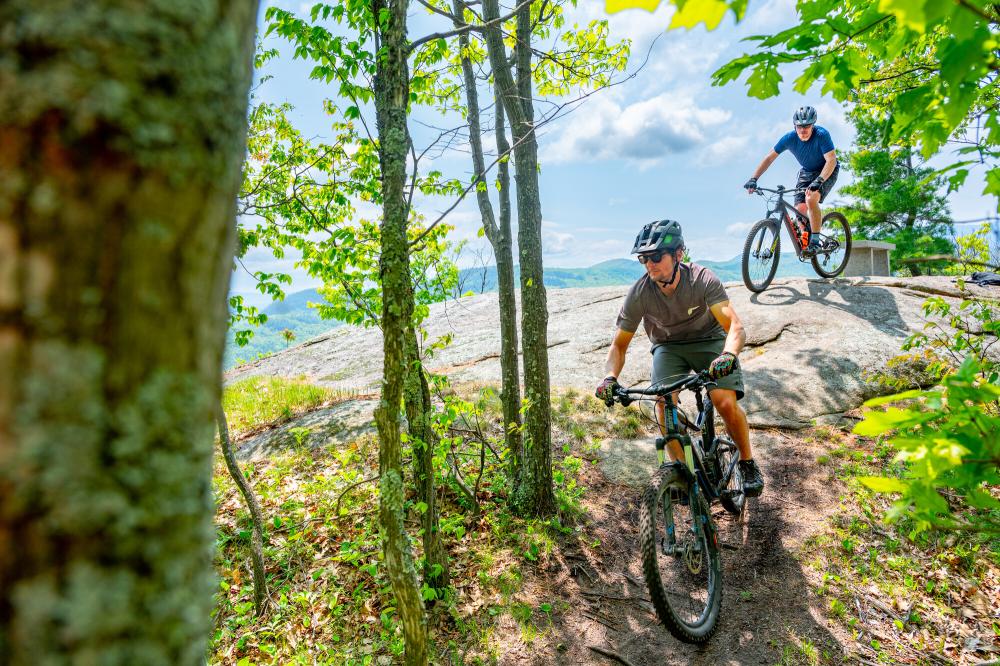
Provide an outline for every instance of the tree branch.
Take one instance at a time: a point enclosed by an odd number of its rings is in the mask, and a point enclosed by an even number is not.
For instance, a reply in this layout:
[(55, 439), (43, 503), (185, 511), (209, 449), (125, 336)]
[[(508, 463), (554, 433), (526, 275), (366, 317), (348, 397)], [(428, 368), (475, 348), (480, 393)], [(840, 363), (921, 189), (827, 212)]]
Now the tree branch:
[[(534, 0), (523, 0), (516, 8), (507, 15), (495, 18), (482, 24), (466, 24), (460, 27), (450, 31), (445, 31), (431, 34), (411, 42), (407, 52), (411, 53), (425, 43), (439, 39), (451, 37), (474, 31), (480, 32), (494, 25), (502, 23), (514, 17), (521, 8), (525, 6), (529, 6)], [(454, 20), (454, 17), (448, 17)]]

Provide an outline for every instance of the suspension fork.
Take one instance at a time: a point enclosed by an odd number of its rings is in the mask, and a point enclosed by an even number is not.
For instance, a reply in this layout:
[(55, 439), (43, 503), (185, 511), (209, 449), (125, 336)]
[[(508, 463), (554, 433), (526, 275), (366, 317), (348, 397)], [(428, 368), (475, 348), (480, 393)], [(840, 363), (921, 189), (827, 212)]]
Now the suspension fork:
[(690, 436), (681, 433), (677, 407), (671, 396), (664, 396), (664, 418), (666, 422), (664, 425), (665, 435), (655, 440), (658, 465), (663, 465), (666, 458), (665, 449), (668, 442), (676, 440), (682, 447), (687, 468), (693, 476), (695, 469), (694, 458)]

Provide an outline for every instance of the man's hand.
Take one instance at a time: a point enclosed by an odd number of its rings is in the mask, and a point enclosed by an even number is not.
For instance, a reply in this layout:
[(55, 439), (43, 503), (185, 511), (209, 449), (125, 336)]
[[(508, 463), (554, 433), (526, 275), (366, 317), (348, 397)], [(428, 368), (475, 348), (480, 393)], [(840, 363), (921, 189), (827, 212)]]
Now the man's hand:
[(825, 179), (818, 175), (810, 184), (807, 189), (811, 191), (816, 191), (820, 190), (825, 181)]
[(753, 193), (756, 189), (757, 185), (757, 178), (752, 177), (745, 183), (744, 187), (749, 193)]
[(613, 404), (613, 399), (614, 391), (620, 387), (615, 376), (608, 375), (598, 386), (595, 392), (595, 396), (605, 402), (609, 406)]
[(739, 365), (736, 355), (730, 352), (724, 352), (713, 360), (709, 367), (709, 374), (712, 379), (718, 379), (729, 375), (737, 369)]

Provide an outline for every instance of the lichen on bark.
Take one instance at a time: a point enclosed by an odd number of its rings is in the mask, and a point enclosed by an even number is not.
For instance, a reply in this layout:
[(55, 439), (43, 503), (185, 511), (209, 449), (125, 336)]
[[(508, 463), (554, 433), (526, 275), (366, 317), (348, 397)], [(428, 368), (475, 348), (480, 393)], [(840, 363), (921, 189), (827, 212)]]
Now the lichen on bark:
[(182, 1), (47, 3), (13, 0), (0, 4), (0, 308), (0, 660), (6, 663), (203, 664), (212, 604), (213, 506), (210, 483), (213, 430), (220, 389), (226, 313), (205, 304), (224, 302), (235, 237), (235, 198), (244, 143), (257, 2)]

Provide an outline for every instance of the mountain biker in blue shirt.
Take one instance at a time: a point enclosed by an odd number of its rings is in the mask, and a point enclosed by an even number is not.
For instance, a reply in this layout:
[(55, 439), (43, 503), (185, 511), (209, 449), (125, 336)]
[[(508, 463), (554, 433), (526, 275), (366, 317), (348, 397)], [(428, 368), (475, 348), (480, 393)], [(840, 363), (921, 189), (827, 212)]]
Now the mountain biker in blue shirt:
[(795, 207), (804, 215), (808, 215), (812, 232), (808, 246), (804, 252), (807, 256), (815, 255), (819, 248), (819, 233), (822, 223), (822, 213), (819, 205), (833, 188), (839, 173), (839, 166), (831, 136), (826, 129), (815, 124), (817, 120), (816, 110), (810, 106), (802, 106), (793, 115), (794, 130), (781, 137), (772, 150), (762, 161), (744, 187), (752, 194), (757, 186), (757, 180), (769, 167), (782, 151), (788, 150), (795, 156), (801, 167), (798, 176), (796, 188), (807, 187), (806, 191), (795, 192)]

